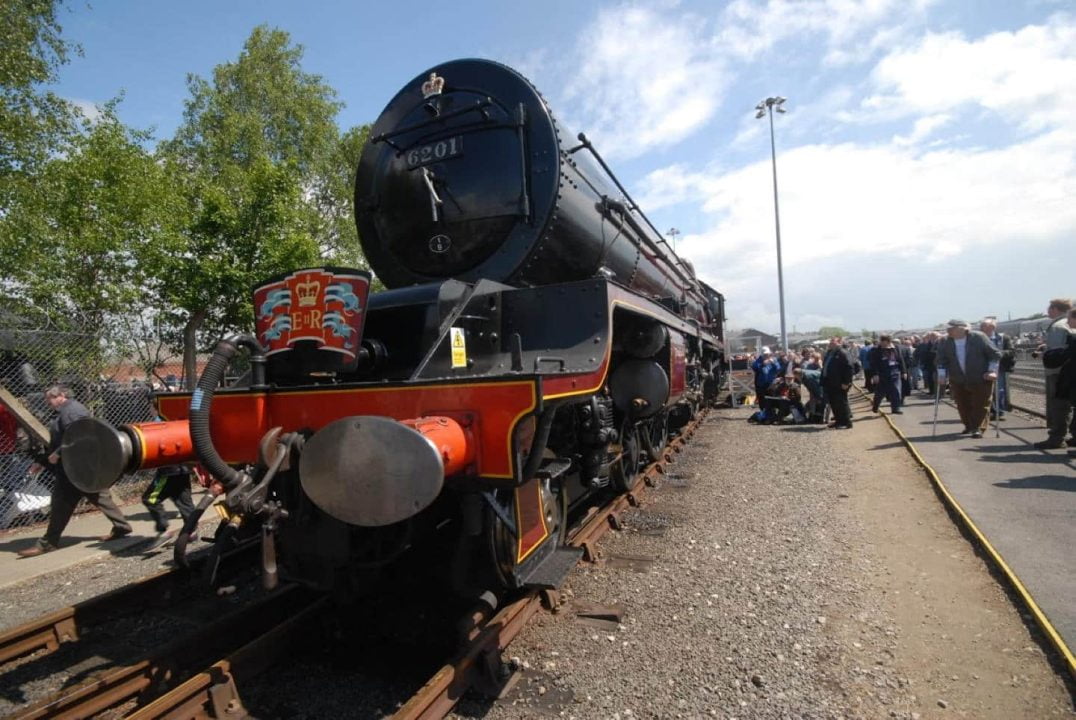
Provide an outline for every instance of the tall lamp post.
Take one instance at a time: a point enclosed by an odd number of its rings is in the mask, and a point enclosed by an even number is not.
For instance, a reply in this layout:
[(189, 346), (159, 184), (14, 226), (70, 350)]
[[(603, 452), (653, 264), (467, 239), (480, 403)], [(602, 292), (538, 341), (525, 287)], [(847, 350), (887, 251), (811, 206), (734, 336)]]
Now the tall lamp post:
[(778, 202), (776, 162), (773, 116), (774, 111), (781, 113), (787, 112), (783, 107), (786, 98), (778, 97), (769, 97), (759, 102), (756, 108), (756, 119), (761, 119), (768, 114), (771, 139), (771, 152), (773, 172), (774, 201), (779, 292), (781, 335), (782, 348), (787, 352), (788, 346), (783, 285), (783, 274)]
[(676, 246), (676, 239), (681, 233), (677, 228), (673, 227), (668, 230), (666, 234), (672, 238), (672, 246), (675, 253)]

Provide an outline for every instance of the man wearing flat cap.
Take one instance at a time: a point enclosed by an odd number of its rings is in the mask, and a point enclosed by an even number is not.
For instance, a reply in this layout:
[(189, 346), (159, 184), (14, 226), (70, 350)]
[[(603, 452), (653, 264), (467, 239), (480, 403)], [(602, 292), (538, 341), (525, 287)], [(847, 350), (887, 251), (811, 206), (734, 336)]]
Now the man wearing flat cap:
[(969, 324), (961, 320), (950, 320), (947, 329), (948, 338), (940, 343), (937, 361), (939, 383), (944, 384), (948, 380), (964, 427), (963, 434), (969, 434), (974, 438), (981, 438), (988, 425), (988, 415), (1000, 357), (1000, 352), (983, 332), (970, 330)]

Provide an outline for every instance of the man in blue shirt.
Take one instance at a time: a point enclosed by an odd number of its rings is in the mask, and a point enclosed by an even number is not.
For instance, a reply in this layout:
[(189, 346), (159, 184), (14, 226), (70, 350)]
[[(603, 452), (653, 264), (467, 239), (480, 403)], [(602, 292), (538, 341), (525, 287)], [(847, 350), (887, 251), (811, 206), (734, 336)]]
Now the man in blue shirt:
[(754, 372), (755, 390), (759, 406), (765, 413), (769, 406), (765, 399), (767, 391), (781, 374), (781, 368), (773, 356), (769, 348), (764, 346), (759, 355), (752, 364), (751, 368)]
[(871, 389), (872, 385), (872, 381), (870, 363), (870, 354), (873, 348), (871, 340), (866, 340), (863, 347), (859, 348), (859, 358), (861, 367), (864, 377), (864, 388)]

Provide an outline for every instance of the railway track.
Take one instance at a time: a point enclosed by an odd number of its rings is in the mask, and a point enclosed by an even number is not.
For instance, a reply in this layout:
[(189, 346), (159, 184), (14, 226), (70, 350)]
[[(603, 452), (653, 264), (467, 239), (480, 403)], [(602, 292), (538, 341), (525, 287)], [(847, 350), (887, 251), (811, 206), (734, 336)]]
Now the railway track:
[(1035, 417), (1045, 418), (1044, 405), (1045, 379), (1041, 367), (1024, 367), (1018, 366), (1016, 370), (1008, 375), (1009, 401), (1014, 409)]
[[(212, 558), (207, 555), (193, 559), (190, 569), (177, 568), (160, 572), (126, 586), (45, 615), (0, 633), (0, 674), (8, 691), (2, 699), (10, 701), (38, 691), (37, 684), (49, 685), (44, 679), (65, 673), (64, 688), (19, 707), (10, 717), (42, 718), (51, 717), (87, 717), (147, 692), (150, 688), (165, 686), (176, 677), (176, 658), (192, 657), (212, 647), (219, 628), (214, 619), (235, 614), (231, 594), (213, 595), (200, 579)], [(222, 556), (216, 570), (230, 587), (257, 585), (257, 578), (250, 570), (258, 547), (247, 543)], [(119, 664), (119, 658), (142, 658), (131, 664)], [(186, 649), (178, 638), (189, 638), (194, 647)]]
[[(102, 715), (143, 720), (150, 718), (249, 718), (239, 691), (244, 684), (283, 658), (300, 639), (312, 637), (332, 601), (296, 585), (286, 585), (270, 593), (263, 593), (231, 612), (220, 613), (193, 631), (129, 664), (115, 664), (45, 698), (17, 710), (10, 719), (84, 718)], [(476, 608), (464, 621), (471, 628), (461, 649), (442, 665), (398, 711), (394, 718), (427, 720), (444, 717), (470, 687), (493, 694), (511, 680), (513, 670), (503, 663), (500, 655), (543, 606), (552, 611), (560, 604), (556, 591), (531, 591), (511, 601), (495, 612)], [(78, 644), (86, 628), (118, 613), (143, 611), (148, 602), (174, 601), (179, 576), (173, 570), (14, 628), (0, 637), (0, 658), (22, 667), (67, 645)], [(655, 485), (706, 415), (705, 410), (664, 449), (661, 459), (642, 470), (632, 488), (587, 514), (569, 533), (569, 544), (583, 549), (584, 562), (598, 560), (598, 541), (608, 530), (621, 527), (620, 515), (638, 503), (646, 487)]]
[[(55, 652), (63, 645), (80, 642), (87, 628), (103, 623), (109, 619), (162, 606), (172, 606), (184, 596), (190, 594), (197, 584), (196, 579), (204, 571), (208, 556), (193, 559), (190, 569), (174, 568), (161, 571), (123, 587), (49, 613), (0, 633), (0, 667), (31, 654), (45, 655)], [(249, 565), (256, 550), (256, 545), (248, 544), (239, 547), (222, 556), (219, 572), (228, 573), (235, 567)]]

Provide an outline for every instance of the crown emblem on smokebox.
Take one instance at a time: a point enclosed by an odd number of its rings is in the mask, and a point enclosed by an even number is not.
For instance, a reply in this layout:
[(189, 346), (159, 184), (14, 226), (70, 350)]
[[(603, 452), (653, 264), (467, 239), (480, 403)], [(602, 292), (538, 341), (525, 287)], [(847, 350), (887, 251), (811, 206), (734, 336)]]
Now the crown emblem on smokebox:
[(442, 93), (445, 82), (444, 77), (438, 76), (435, 72), (431, 72), (427, 81), (423, 83), (422, 87), (423, 99), (428, 98), (434, 95), (438, 95)]
[(318, 294), (320, 289), (320, 281), (313, 280), (303, 283), (296, 284), (296, 291), (299, 307), (305, 307), (316, 306)]

